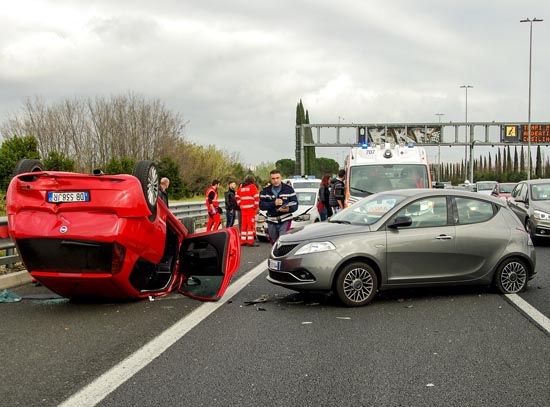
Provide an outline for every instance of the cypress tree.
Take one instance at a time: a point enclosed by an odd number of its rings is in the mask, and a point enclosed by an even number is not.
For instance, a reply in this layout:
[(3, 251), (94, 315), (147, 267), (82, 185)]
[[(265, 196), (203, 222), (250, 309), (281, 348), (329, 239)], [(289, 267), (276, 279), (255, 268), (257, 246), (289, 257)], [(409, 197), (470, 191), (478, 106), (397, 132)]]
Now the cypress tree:
[(536, 178), (542, 178), (542, 159), (540, 145), (538, 145), (537, 148), (536, 156), (535, 175)]

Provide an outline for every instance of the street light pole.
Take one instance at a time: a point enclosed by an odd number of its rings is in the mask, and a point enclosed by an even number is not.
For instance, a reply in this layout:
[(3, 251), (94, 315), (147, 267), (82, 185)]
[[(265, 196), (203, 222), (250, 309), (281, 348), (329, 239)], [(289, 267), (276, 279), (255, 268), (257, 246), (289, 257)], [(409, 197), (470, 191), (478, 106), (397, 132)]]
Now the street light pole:
[[(469, 85), (461, 85), (460, 88), (464, 88), (465, 90), (465, 167), (467, 163), (468, 133), (468, 90), (469, 88), (473, 88), (473, 86)], [(473, 164), (472, 160), (473, 158), (470, 153), (470, 160), (471, 172), (473, 173)], [(472, 173), (469, 178), (473, 178)], [(473, 182), (473, 179), (471, 179), (470, 182)], [(465, 169), (467, 172), (467, 167)], [(471, 139), (470, 142), (472, 141)]]
[[(440, 155), (441, 149), (441, 139), (442, 133), (440, 128), (440, 136), (438, 146), (438, 181), (441, 181), (441, 153)], [(434, 115), (438, 116), (438, 120), (440, 124), (441, 122), (441, 116), (445, 116), (444, 115), (443, 113), (437, 113)]]
[(520, 20), (520, 22), (527, 22), (530, 24), (529, 47), (529, 77), (528, 84), (529, 88), (528, 95), (528, 162), (527, 169), (528, 167), (527, 176), (527, 180), (530, 180), (531, 172), (531, 88), (531, 77), (532, 55), (532, 22), (541, 22), (544, 20), (535, 18), (531, 19), (527, 18), (523, 20)]

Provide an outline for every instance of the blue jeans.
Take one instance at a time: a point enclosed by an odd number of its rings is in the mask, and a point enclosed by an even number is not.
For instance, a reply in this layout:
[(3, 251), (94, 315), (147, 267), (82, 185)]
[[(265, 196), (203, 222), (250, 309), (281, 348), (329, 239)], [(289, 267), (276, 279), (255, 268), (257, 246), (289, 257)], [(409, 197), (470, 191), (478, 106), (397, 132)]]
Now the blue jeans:
[(291, 220), (290, 220), (280, 223), (276, 223), (268, 222), (268, 231), (270, 243), (273, 245), (281, 235), (285, 234), (290, 228), (291, 224)]
[(235, 219), (235, 210), (231, 211), (226, 211), (226, 227), (231, 227), (234, 225)]

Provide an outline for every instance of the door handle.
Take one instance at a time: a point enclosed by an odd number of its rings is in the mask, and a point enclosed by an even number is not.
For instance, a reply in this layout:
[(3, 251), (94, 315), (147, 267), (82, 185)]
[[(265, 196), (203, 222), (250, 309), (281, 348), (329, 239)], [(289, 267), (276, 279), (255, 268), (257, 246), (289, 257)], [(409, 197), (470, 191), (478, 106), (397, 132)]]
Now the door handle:
[(452, 240), (453, 238), (452, 236), (446, 235), (441, 235), (434, 238), (437, 240)]

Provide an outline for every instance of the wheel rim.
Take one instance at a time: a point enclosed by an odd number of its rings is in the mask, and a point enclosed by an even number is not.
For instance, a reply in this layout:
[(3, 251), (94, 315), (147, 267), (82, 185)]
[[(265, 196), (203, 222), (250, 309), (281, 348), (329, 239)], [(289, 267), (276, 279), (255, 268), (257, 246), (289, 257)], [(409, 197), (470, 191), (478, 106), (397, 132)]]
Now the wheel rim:
[(147, 180), (147, 193), (148, 201), (151, 205), (155, 205), (158, 194), (158, 174), (156, 168), (152, 165), (149, 169)]
[(374, 283), (371, 274), (366, 270), (362, 268), (354, 268), (348, 272), (344, 279), (343, 286), (343, 290), (346, 297), (353, 302), (361, 302), (366, 300), (372, 294), (374, 287)]
[(516, 293), (520, 291), (525, 286), (527, 279), (527, 273), (524, 265), (518, 262), (514, 261), (507, 264), (503, 269), (501, 275), (501, 285), (507, 292), (512, 293)]

